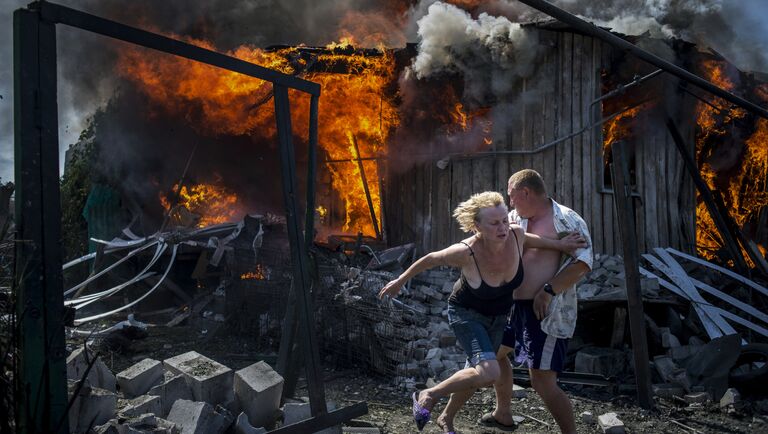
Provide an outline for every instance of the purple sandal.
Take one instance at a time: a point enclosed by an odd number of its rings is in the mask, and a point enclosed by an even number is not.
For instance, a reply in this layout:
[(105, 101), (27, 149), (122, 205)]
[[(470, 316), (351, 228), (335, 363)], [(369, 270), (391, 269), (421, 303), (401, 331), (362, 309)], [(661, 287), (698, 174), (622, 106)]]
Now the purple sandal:
[(425, 425), (429, 422), (430, 418), (430, 411), (423, 407), (418, 403), (418, 392), (414, 392), (412, 396), (413, 406), (413, 417), (419, 431), (422, 431)]

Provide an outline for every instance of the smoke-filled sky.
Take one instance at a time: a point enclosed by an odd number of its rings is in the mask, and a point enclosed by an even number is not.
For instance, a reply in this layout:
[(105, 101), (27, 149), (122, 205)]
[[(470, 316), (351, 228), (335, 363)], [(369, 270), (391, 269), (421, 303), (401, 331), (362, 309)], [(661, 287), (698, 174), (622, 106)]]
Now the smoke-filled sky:
[[(437, 0), (201, 0), (192, 8), (190, 0), (62, 0), (58, 3), (140, 27), (211, 40), (222, 52), (244, 44), (264, 47), (273, 44), (292, 44), (323, 45), (350, 35), (361, 45), (373, 46), (379, 43), (392, 47), (402, 47), (406, 42), (421, 42), (416, 74), (426, 75), (441, 70), (466, 73), (467, 64), (441, 56), (447, 52), (441, 44), (460, 44), (472, 50), (472, 39), (483, 39), (496, 43), (506, 40), (524, 51), (525, 41), (516, 40), (516, 23), (542, 17), (515, 0), (458, 0), (448, 1), (470, 10), (471, 16), (462, 16), (448, 6), (431, 7)], [(588, 18), (598, 24), (629, 34), (649, 33), (657, 37), (675, 36), (712, 47), (743, 70), (768, 71), (768, 0), (555, 0), (556, 4), (569, 11)], [(106, 103), (116, 90), (117, 82), (112, 71), (113, 50), (117, 45), (101, 37), (62, 27), (59, 31), (59, 121), (61, 157), (69, 144), (75, 142), (89, 115)], [(30, 0), (0, 0), (0, 175), (3, 181), (13, 180), (13, 138), (12, 11), (28, 4)], [(496, 45), (485, 51), (492, 56), (506, 55), (504, 48)], [(519, 65), (514, 70), (504, 69), (509, 73), (524, 74)], [(503, 31), (507, 37), (498, 39)]]

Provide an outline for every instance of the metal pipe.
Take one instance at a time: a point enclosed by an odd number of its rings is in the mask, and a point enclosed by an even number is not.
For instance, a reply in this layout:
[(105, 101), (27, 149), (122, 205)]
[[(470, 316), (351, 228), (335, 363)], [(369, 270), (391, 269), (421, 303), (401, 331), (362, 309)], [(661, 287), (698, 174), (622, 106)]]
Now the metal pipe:
[(641, 48), (566, 11), (544, 0), (518, 0), (521, 2), (577, 29), (577, 30), (602, 40), (617, 48), (628, 52), (647, 62), (676, 76), (681, 79), (758, 115), (768, 120), (768, 110), (756, 104), (737, 96), (690, 72)]
[(375, 233), (377, 239), (381, 239), (381, 235), (378, 224), (375, 211), (369, 189), (368, 183), (366, 178), (362, 161), (360, 158), (360, 153), (356, 137), (353, 135), (351, 136), (355, 152), (355, 156), (360, 173), (371, 217)]

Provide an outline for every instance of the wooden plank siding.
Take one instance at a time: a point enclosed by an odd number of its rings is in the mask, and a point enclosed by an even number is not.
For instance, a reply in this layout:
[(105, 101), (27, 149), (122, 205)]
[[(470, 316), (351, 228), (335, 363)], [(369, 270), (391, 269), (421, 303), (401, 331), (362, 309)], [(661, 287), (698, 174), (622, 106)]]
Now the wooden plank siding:
[[(516, 94), (537, 95), (534, 99), (502, 101), (493, 111), (493, 144), (485, 151), (499, 151), (494, 155), (481, 155), (449, 159), (448, 166), (441, 170), (434, 161), (417, 165), (403, 173), (389, 172), (386, 184), (386, 203), (389, 242), (393, 245), (411, 242), (421, 243), (419, 254), (444, 247), (466, 237), (452, 218), (453, 208), (474, 193), (490, 189), (505, 193), (508, 176), (524, 168), (533, 168), (541, 173), (551, 196), (583, 216), (590, 230), (595, 253), (620, 254), (621, 247), (612, 192), (603, 187), (603, 164), (602, 127), (595, 127), (540, 152), (524, 154), (509, 151), (532, 150), (579, 130), (603, 117), (600, 104), (595, 105), (590, 116), (590, 103), (602, 95), (601, 69), (608, 68), (623, 54), (604, 43), (591, 37), (567, 31), (532, 29), (540, 32), (541, 46), (550, 47), (534, 75), (516, 85)], [(695, 192), (667, 130), (661, 125), (639, 129), (643, 134), (633, 139), (636, 158), (637, 191), (640, 197), (636, 198), (639, 247), (644, 253), (655, 247), (672, 247), (691, 253), (695, 239)], [(693, 148), (693, 128), (687, 125), (682, 132)]]

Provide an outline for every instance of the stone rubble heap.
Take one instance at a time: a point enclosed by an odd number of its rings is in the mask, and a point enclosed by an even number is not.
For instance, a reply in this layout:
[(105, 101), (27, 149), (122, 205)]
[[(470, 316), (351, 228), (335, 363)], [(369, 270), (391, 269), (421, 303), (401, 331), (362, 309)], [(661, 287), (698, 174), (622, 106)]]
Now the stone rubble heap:
[[(69, 412), (69, 427), (71, 433), (122, 434), (161, 433), (168, 434), (220, 434), (227, 432), (246, 434), (265, 433), (279, 421), (286, 425), (310, 418), (308, 404), (301, 402), (285, 404), (281, 410), (280, 405), (284, 379), (266, 363), (261, 361), (236, 371), (193, 351), (160, 361), (147, 358), (115, 375), (100, 360), (96, 360), (88, 374), (84, 375), (93, 355), (82, 347), (72, 353), (67, 360), (70, 399), (76, 396)], [(329, 434), (341, 433), (341, 427), (333, 427), (323, 432)]]

